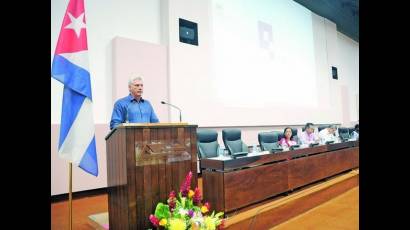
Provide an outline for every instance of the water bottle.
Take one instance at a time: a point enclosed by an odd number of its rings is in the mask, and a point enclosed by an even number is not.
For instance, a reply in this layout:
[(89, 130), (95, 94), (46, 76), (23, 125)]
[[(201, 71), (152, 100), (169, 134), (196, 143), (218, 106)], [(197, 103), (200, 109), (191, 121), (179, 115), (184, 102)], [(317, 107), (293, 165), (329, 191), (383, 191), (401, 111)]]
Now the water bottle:
[(219, 157), (220, 156), (224, 156), (224, 148), (223, 147), (219, 147), (218, 152)]

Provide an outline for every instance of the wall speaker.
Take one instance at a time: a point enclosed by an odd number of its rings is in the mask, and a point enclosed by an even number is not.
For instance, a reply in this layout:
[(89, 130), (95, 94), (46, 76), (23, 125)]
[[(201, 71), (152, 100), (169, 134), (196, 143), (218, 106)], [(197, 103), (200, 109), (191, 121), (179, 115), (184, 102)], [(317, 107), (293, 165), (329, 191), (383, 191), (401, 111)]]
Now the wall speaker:
[(179, 41), (185, 43), (198, 46), (198, 30), (197, 23), (193, 22), (183, 19), (179, 18)]
[(338, 76), (337, 69), (336, 67), (332, 66), (332, 78), (336, 80), (338, 80)]

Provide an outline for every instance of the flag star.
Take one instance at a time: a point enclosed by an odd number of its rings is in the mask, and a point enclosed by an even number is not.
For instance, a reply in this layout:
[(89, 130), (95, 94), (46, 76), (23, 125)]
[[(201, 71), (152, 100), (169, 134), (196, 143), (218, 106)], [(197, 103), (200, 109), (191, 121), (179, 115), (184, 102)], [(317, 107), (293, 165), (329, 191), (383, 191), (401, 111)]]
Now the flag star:
[(71, 21), (72, 22), (63, 28), (68, 29), (73, 29), (78, 37), (80, 36), (80, 33), (82, 28), (86, 28), (86, 24), (83, 21), (84, 16), (84, 12), (76, 18), (70, 13), (68, 12), (69, 17)]

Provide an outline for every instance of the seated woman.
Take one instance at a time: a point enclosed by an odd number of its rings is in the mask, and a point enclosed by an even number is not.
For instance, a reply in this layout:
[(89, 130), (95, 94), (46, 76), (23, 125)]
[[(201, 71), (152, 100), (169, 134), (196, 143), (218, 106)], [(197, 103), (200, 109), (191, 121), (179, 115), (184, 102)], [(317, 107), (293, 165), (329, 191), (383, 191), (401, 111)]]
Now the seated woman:
[(289, 127), (286, 127), (284, 130), (284, 134), (283, 132), (284, 138), (283, 136), (279, 142), (279, 146), (280, 145), (285, 148), (288, 148), (294, 145), (297, 145), (297, 142), (293, 140), (292, 131), (293, 130)]

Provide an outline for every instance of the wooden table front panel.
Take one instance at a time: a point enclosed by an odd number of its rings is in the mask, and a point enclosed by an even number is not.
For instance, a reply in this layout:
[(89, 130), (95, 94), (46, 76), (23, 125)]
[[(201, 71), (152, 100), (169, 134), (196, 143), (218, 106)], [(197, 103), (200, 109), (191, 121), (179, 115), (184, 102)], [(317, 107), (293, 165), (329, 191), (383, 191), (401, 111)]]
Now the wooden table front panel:
[(287, 162), (280, 162), (277, 163), (230, 172), (224, 173), (224, 191), (225, 207), (224, 211), (227, 212), (232, 211), (238, 208), (261, 201), (265, 199), (287, 191), (288, 184), (287, 179)]
[[(212, 168), (202, 170), (203, 182), (204, 198), (212, 203), (217, 211), (232, 212), (238, 209), (276, 195), (320, 180), (359, 166), (359, 147), (344, 148), (340, 149), (336, 148), (332, 151), (326, 151), (327, 146), (321, 147), (322, 148), (308, 149), (307, 153), (314, 154), (309, 156), (261, 165), (248, 168), (239, 168), (233, 171), (222, 171), (226, 168), (248, 165), (252, 165), (256, 162), (266, 161), (267, 159), (274, 160), (281, 155), (287, 155), (291, 156), (295, 152), (283, 153), (276, 155), (267, 155), (263, 156), (259, 159), (254, 157), (248, 160), (244, 159), (229, 160), (225, 162), (209, 159), (204, 160), (205, 166)], [(213, 168), (217, 168), (220, 170), (212, 171)], [(316, 153), (320, 151), (326, 152)]]

